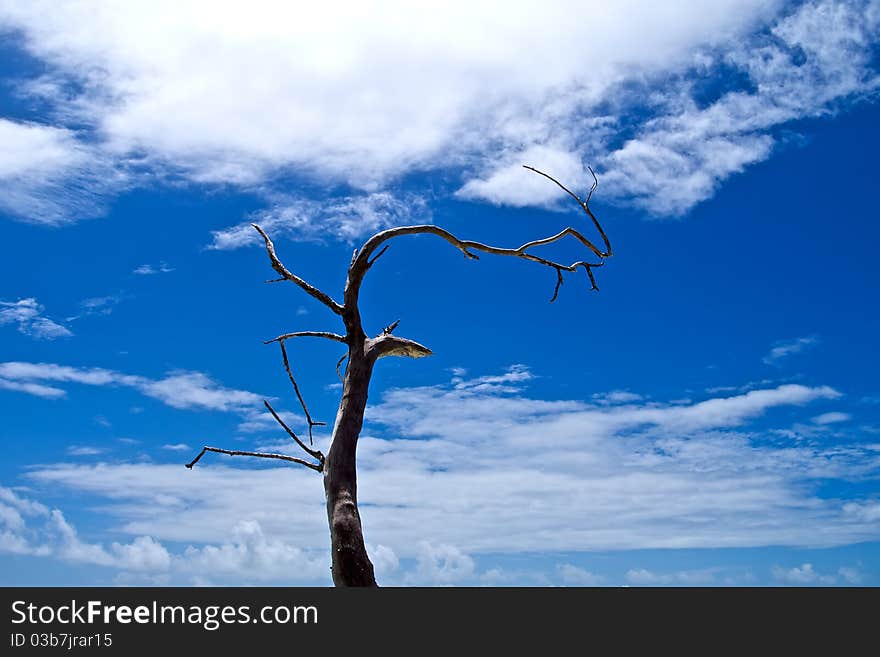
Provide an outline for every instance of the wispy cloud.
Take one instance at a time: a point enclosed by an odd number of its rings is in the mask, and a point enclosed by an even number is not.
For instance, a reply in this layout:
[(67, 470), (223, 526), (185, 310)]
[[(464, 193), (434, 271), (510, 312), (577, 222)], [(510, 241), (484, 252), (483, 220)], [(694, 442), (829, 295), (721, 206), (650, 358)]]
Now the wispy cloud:
[(96, 297), (86, 298), (79, 302), (79, 311), (76, 315), (66, 318), (66, 321), (71, 322), (85, 317), (97, 315), (106, 316), (112, 314), (114, 309), (123, 299), (123, 294), (115, 294)]
[(39, 340), (52, 340), (62, 337), (69, 337), (74, 334), (66, 327), (50, 319), (43, 314), (45, 310), (44, 306), (38, 303), (35, 298), (26, 298), (14, 302), (0, 301), (0, 326), (11, 324), (16, 326), (19, 332)]
[(95, 456), (104, 453), (106, 450), (102, 448), (93, 446), (73, 445), (67, 448), (67, 454), (74, 456)]
[(763, 358), (763, 362), (769, 365), (773, 365), (777, 364), (783, 359), (802, 352), (819, 344), (819, 339), (814, 336), (808, 336), (789, 341), (781, 342), (774, 346), (767, 355)]
[(320, 241), (330, 238), (348, 241), (396, 225), (430, 222), (431, 215), (426, 202), (422, 197), (412, 194), (405, 194), (399, 197), (385, 191), (316, 202), (308, 199), (282, 199), (272, 208), (255, 213), (245, 222), (213, 233), (212, 249), (227, 250), (260, 243), (260, 238), (251, 225), (257, 223), (274, 236), (286, 236)]
[[(83, 142), (75, 131), (62, 127), (13, 121), (0, 117), (0, 141), (4, 146), (0, 155), (0, 210), (33, 222), (51, 225), (58, 225), (103, 213), (105, 196), (124, 187), (124, 176), (112, 170), (111, 156)], [(4, 18), (0, 12), (0, 24)]]
[(602, 405), (610, 405), (631, 403), (643, 400), (643, 396), (629, 391), (621, 390), (615, 390), (605, 393), (597, 393), (592, 396), (593, 402)]
[(171, 451), (175, 451), (179, 452), (184, 451), (191, 451), (192, 449), (189, 445), (182, 443), (175, 444), (166, 444), (162, 446), (162, 449)]
[(716, 580), (716, 573), (710, 569), (670, 572), (672, 573), (659, 573), (643, 568), (628, 570), (624, 576), (628, 583), (640, 586), (659, 586), (680, 585), (689, 586), (712, 585)]
[(162, 261), (157, 265), (147, 264), (143, 264), (135, 268), (132, 273), (139, 275), (154, 275), (162, 273), (169, 273), (175, 270), (166, 263), (167, 262)]
[[(134, 388), (144, 395), (156, 399), (169, 406), (180, 409), (214, 410), (246, 414), (260, 403), (264, 397), (252, 392), (226, 388), (203, 373), (187, 371), (172, 371), (159, 379), (127, 374), (103, 368), (79, 368), (49, 363), (3, 362), (0, 366), (0, 387), (49, 398), (65, 396), (66, 391), (58, 386), (71, 383), (93, 386), (120, 386)], [(46, 382), (55, 384), (47, 387)]]
[(848, 421), (852, 418), (850, 414), (841, 412), (826, 412), (811, 419), (815, 424), (824, 425), (834, 424)]

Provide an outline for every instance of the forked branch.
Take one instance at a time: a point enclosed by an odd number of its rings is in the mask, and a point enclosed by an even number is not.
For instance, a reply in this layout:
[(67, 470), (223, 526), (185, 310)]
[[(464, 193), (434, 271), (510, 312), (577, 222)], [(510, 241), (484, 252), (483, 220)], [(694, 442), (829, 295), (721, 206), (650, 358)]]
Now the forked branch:
[(320, 451), (311, 449), (307, 446), (305, 444), (297, 435), (281, 418), (267, 400), (264, 400), (264, 404), (274, 418), (295, 442), (308, 454), (323, 463), (324, 459), (324, 455)]

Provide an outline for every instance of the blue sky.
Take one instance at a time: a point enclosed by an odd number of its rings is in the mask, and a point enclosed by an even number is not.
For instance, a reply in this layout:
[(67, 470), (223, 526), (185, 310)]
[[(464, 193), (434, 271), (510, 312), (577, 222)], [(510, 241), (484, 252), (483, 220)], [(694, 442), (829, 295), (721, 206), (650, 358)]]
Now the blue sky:
[[(216, 456), (189, 471), (182, 466), (205, 444), (241, 449), (294, 450), (261, 409), (270, 398), (297, 429), (306, 427), (270, 337), (292, 330), (340, 330), (336, 317), (292, 286), (263, 284), (274, 274), (248, 223), (263, 224), (288, 267), (338, 299), (352, 248), (387, 225), (432, 222), (466, 238), (509, 247), (587, 222), (556, 187), (519, 166), (533, 164), (582, 192), (592, 164), (601, 180), (592, 205), (614, 244), (615, 256), (597, 274), (600, 293), (590, 292), (585, 278), (570, 275), (551, 305), (555, 273), (523, 261), (485, 256), (475, 263), (431, 236), (397, 240), (371, 272), (360, 300), (366, 328), (374, 333), (400, 318), (398, 333), (431, 347), (431, 359), (385, 359), (377, 366), (359, 452), (361, 513), (380, 584), (720, 585), (880, 585), (880, 411), (875, 200), (880, 5), (873, 1), (768, 2), (716, 2), (711, 13), (686, 0), (652, 9), (634, 2), (585, 10), (569, 3), (518, 3), (516, 11), (452, 2), (424, 17), (401, 5), (313, 8), (293, 18), (264, 2), (228, 9), (202, 3), (127, 3), (124, 12), (102, 3), (0, 2), (0, 432), (0, 572), (3, 584), (330, 584), (328, 540), (321, 482), (312, 471)], [(294, 369), (315, 418), (332, 423), (338, 401), (337, 346), (319, 341), (290, 345)], [(559, 243), (546, 250), (561, 259), (582, 256), (577, 243)]]

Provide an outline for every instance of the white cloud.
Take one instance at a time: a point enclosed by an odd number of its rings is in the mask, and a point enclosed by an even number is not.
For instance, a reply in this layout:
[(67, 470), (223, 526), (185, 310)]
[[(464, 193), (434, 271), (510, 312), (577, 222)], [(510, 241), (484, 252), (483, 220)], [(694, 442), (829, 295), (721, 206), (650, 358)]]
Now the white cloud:
[(76, 529), (58, 509), (52, 509), (17, 494), (9, 488), (0, 487), (0, 553), (24, 554), (36, 556), (51, 556), (67, 562), (96, 565), (113, 568), (124, 573), (167, 574), (184, 583), (196, 583), (200, 580), (243, 582), (326, 580), (329, 573), (326, 555), (307, 554), (300, 549), (277, 540), (265, 538), (258, 521), (244, 521), (237, 523), (223, 542), (198, 547), (190, 546), (176, 553), (152, 537), (141, 534), (129, 542), (112, 542), (108, 545), (83, 540)]
[(31, 382), (11, 381), (0, 377), (0, 389), (22, 392), (36, 396), (51, 399), (65, 396), (66, 392), (62, 389), (55, 387)]
[(282, 581), (286, 579), (322, 580), (329, 575), (328, 563), (329, 557), (325, 555), (308, 554), (301, 549), (279, 540), (266, 537), (258, 521), (240, 521), (233, 529), (231, 539), (219, 545), (206, 545), (200, 548), (190, 546), (183, 553), (179, 567), (183, 567), (193, 574), (203, 574), (214, 579), (227, 580)]
[[(61, 205), (88, 205), (89, 198), (69, 191), (96, 187), (77, 183), (94, 165), (117, 179), (147, 170), (149, 181), (166, 173), (200, 183), (230, 183), (261, 191), (271, 200), (291, 172), (314, 187), (312, 197), (341, 195), (336, 204), (369, 202), (412, 172), (462, 170), (460, 196), (516, 205), (547, 205), (559, 191), (518, 167), (528, 158), (578, 187), (588, 159), (601, 168), (604, 194), (661, 213), (680, 213), (711, 195), (724, 179), (772, 153), (775, 128), (798, 118), (832, 112), (845, 100), (862, 97), (877, 86), (868, 46), (877, 40), (877, 9), (861, 0), (827, 0), (794, 7), (778, 0), (716, 0), (710, 12), (694, 0), (649, 4), (635, 0), (613, 3), (560, 1), (519, 3), (513, 12), (505, 3), (450, 1), (427, 8), (404, 2), (289, 6), (261, 0), (244, 4), (167, 1), (98, 3), (6, 2), (0, 10), (0, 26), (20, 31), (27, 50), (46, 65), (46, 72), (19, 89), (50, 103), (59, 127), (5, 123), (20, 145), (6, 165), (5, 201), (16, 213), (55, 224), (71, 218)], [(351, 210), (347, 220), (302, 211), (303, 199), (268, 209), (266, 218), (284, 230), (315, 236), (326, 231), (304, 224), (305, 216), (347, 239), (391, 218)], [(702, 104), (694, 87), (727, 78), (729, 68), (748, 79), (744, 87)], [(215, 248), (229, 248), (251, 238), (233, 228), (215, 234)], [(340, 185), (354, 186), (363, 196), (338, 191)]]
[(159, 380), (100, 368), (79, 368), (48, 363), (2, 362), (0, 366), (0, 388), (16, 390), (48, 398), (64, 396), (65, 391), (60, 388), (46, 386), (41, 382), (72, 383), (95, 386), (121, 386), (133, 388), (144, 394), (174, 408), (236, 412), (249, 416), (264, 397), (252, 392), (224, 387), (203, 373), (186, 371), (172, 371)]
[(815, 424), (824, 425), (839, 423), (848, 421), (852, 418), (850, 414), (841, 412), (830, 412), (826, 413), (823, 413), (811, 419)]
[(838, 569), (838, 574), (844, 583), (850, 585), (857, 585), (861, 583), (863, 579), (862, 573), (857, 568), (847, 567), (842, 567)]
[(92, 456), (102, 454), (105, 450), (102, 448), (91, 446), (83, 446), (73, 445), (67, 448), (67, 453), (72, 456)]
[(640, 401), (644, 398), (639, 394), (623, 390), (615, 390), (605, 393), (597, 393), (592, 396), (593, 401), (598, 404), (603, 405), (625, 404)]
[(561, 564), (557, 570), (564, 583), (571, 586), (597, 586), (602, 584), (604, 578), (579, 567), (569, 564)]
[(715, 582), (715, 573), (710, 569), (699, 570), (679, 571), (668, 573), (657, 573), (644, 568), (640, 569), (630, 569), (625, 575), (626, 582), (639, 586), (663, 586), (678, 585), (691, 586), (710, 585)]
[(139, 266), (133, 270), (133, 273), (139, 275), (153, 275), (161, 273), (168, 273), (174, 271), (174, 268), (170, 267), (166, 262), (162, 261), (158, 265), (144, 264)]
[(434, 545), (427, 541), (420, 541), (417, 546), (416, 558), (417, 562), (416, 570), (411, 576), (411, 580), (423, 585), (450, 585), (470, 579), (474, 575), (475, 567), (473, 559), (455, 546), (444, 544)]
[(863, 98), (877, 89), (880, 81), (872, 63), (869, 44), (878, 41), (878, 23), (869, 3), (829, 1), (806, 2), (774, 25), (770, 35), (747, 39), (723, 54), (715, 64), (730, 66), (747, 75), (750, 88), (728, 92), (702, 108), (685, 86), (664, 97), (666, 111), (646, 121), (636, 136), (603, 159), (604, 179), (613, 195), (637, 204), (657, 214), (680, 214), (712, 195), (723, 180), (768, 157), (774, 145), (773, 128), (797, 119), (832, 114), (846, 98)]
[[(121, 187), (122, 180), (111, 174), (104, 155), (81, 142), (73, 131), (60, 127), (13, 121), (0, 117), (0, 143), (4, 144), (0, 157), (0, 211), (7, 212), (37, 223), (56, 225), (102, 213), (102, 196), (115, 187)], [(0, 10), (0, 25), (2, 25), (2, 10)]]
[[(649, 401), (604, 406), (577, 400), (539, 400), (523, 393), (531, 374), (521, 365), (499, 375), (456, 377), (449, 384), (389, 390), (372, 409), (358, 448), (361, 512), (368, 542), (384, 547), (373, 555), (384, 570), (385, 582), (453, 584), (503, 577), (503, 573), (479, 574), (474, 557), (481, 554), (663, 548), (757, 547), (770, 545), (831, 546), (878, 539), (880, 505), (870, 498), (843, 500), (818, 495), (821, 482), (866, 480), (880, 472), (880, 451), (859, 443), (781, 445), (745, 425), (781, 406), (793, 412), (801, 405), (838, 397), (831, 388), (788, 385), (681, 405)], [(194, 546), (189, 557), (205, 566), (225, 559), (218, 572), (230, 573), (241, 564), (259, 564), (261, 558), (239, 556), (266, 542), (265, 549), (308, 573), (326, 578), (326, 514), (321, 484), (311, 471), (294, 467), (231, 468), (227, 458), (212, 457), (190, 472), (179, 465), (131, 462), (41, 465), (25, 475), (36, 485), (93, 496), (100, 501), (101, 515), (126, 535)], [(708, 571), (654, 574), (676, 584), (709, 583)], [(258, 530), (230, 539), (241, 523), (259, 522)], [(326, 453), (329, 437), (316, 435), (316, 447)], [(559, 577), (578, 578), (578, 572), (568, 569)], [(276, 581), (251, 574), (253, 581)]]
[(431, 216), (425, 200), (413, 194), (407, 194), (397, 197), (385, 191), (357, 196), (351, 196), (332, 200), (316, 201), (305, 199), (281, 198), (274, 207), (252, 214), (247, 222), (225, 229), (212, 232), (213, 238), (211, 248), (221, 250), (233, 249), (248, 245), (261, 243), (261, 239), (251, 224), (256, 222), (274, 238), (288, 236), (302, 239), (323, 240), (329, 237), (346, 241), (396, 225), (429, 223)]
[(378, 581), (387, 581), (396, 574), (400, 566), (399, 560), (393, 549), (380, 544), (374, 547), (367, 545), (368, 553), (373, 563), (376, 577)]
[(765, 363), (771, 365), (776, 364), (781, 360), (788, 357), (802, 352), (807, 349), (815, 346), (819, 343), (819, 339), (813, 336), (808, 336), (789, 341), (781, 342), (774, 346), (770, 351), (763, 359)]
[(164, 444), (161, 449), (172, 451), (190, 451), (193, 449), (189, 445), (182, 443), (178, 443), (174, 444)]
[(74, 335), (69, 329), (43, 315), (45, 309), (43, 305), (38, 303), (35, 298), (26, 298), (14, 302), (0, 301), (0, 326), (8, 324), (14, 324), (20, 332), (33, 338), (43, 340), (52, 340), (62, 337), (68, 337)]
[(805, 563), (798, 567), (794, 567), (787, 569), (777, 566), (772, 569), (773, 578), (782, 583), (788, 585), (834, 585), (837, 581), (834, 575), (821, 574), (814, 570), (812, 563)]
[(534, 145), (522, 151), (508, 154), (505, 160), (483, 178), (476, 178), (467, 182), (457, 193), (460, 198), (485, 200), (497, 205), (556, 207), (560, 202), (559, 189), (542, 177), (523, 169), (524, 163), (533, 166), (553, 175), (557, 180), (578, 183), (584, 178), (585, 168), (580, 156), (562, 146)]
[(106, 295), (106, 296), (86, 298), (79, 302), (80, 312), (73, 316), (66, 318), (66, 321), (71, 322), (86, 317), (96, 315), (100, 315), (104, 316), (112, 314), (114, 307), (120, 303), (124, 298), (120, 295)]

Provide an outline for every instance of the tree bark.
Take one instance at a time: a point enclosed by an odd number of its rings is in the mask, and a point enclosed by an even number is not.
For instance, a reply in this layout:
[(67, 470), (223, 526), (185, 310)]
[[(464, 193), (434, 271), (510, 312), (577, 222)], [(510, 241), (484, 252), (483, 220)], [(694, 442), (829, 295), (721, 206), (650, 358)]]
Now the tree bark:
[(331, 446), (324, 464), (323, 475), (331, 540), (332, 560), (332, 576), (335, 587), (356, 586), (376, 587), (374, 569), (365, 547), (357, 499), (356, 451), (359, 434), (362, 428), (370, 380), (375, 359), (364, 352), (364, 342), (358, 341), (350, 347), (348, 364), (344, 380), (342, 397), (333, 429)]

